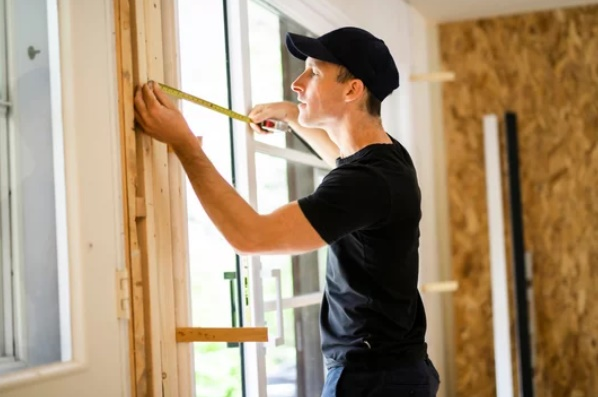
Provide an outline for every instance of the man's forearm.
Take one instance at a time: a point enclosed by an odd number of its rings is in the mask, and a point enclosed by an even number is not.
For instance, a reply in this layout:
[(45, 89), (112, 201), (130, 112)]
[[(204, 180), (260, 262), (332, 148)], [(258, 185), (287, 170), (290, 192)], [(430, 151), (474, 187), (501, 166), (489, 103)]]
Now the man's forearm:
[(259, 215), (236, 191), (219, 173), (203, 151), (198, 141), (192, 141), (187, 145), (181, 148), (174, 148), (176, 153), (188, 176), (191, 184), (206, 213), (232, 247), (239, 252), (251, 245), (251, 241), (260, 217)]

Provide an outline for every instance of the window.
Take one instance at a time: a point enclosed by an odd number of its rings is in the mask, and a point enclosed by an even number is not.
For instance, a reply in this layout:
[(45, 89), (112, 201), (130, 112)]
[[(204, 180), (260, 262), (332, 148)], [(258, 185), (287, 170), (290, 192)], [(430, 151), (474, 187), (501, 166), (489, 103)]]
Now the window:
[(58, 29), (56, 4), (44, 0), (20, 1), (2, 0), (0, 4), (0, 294), (0, 374), (21, 368), (37, 366), (70, 359), (70, 320), (68, 298), (64, 169), (59, 88), (58, 45)]
[[(240, 324), (238, 299), (239, 295), (238, 276), (239, 272), (238, 259), (234, 252), (211, 222), (198, 201), (191, 186), (187, 184), (188, 233), (192, 316), (193, 326), (229, 327)], [(178, 0), (178, 7), (181, 66), (181, 89), (215, 103), (227, 106), (229, 100), (223, 0)], [(242, 388), (242, 364), (240, 346), (221, 343), (196, 343), (194, 347), (195, 357), (195, 379), (197, 396), (240, 396)], [(194, 133), (203, 137), (203, 148), (220, 173), (231, 183), (233, 182), (233, 161), (231, 143), (230, 121), (225, 116), (183, 101), (182, 110)]]
[[(326, 249), (300, 256), (265, 256), (249, 260), (237, 257), (205, 214), (193, 192), (188, 185), (188, 216), (193, 326), (269, 326), (271, 344), (195, 343), (195, 379), (197, 396), (254, 396), (266, 394), (271, 397), (319, 395), (325, 378), (319, 338), (319, 312), (325, 269)], [(245, 87), (233, 87), (235, 92), (250, 91), (252, 104), (284, 100), (297, 100), (289, 85), (304, 68), (303, 62), (288, 56), (282, 41), (287, 31), (309, 34), (306, 30), (263, 3), (247, 1), (248, 55), (243, 65), (229, 63), (226, 17), (222, 0), (179, 0), (178, 11), (182, 90), (221, 105), (230, 106), (232, 82), (230, 68), (248, 68), (252, 71)], [(328, 166), (291, 132), (255, 136), (247, 154), (250, 164), (235, 155), (238, 145), (232, 132), (233, 121), (220, 114), (183, 102), (183, 112), (194, 132), (203, 137), (204, 150), (224, 177), (235, 186), (236, 172), (250, 170), (249, 195), (257, 198), (257, 211), (265, 213), (313, 192), (328, 170)], [(244, 300), (248, 293), (245, 282), (247, 276), (261, 279), (257, 298)], [(249, 370), (259, 376), (244, 376)], [(232, 109), (243, 113), (247, 109)]]
[[(262, 272), (275, 269), (280, 272), (280, 281), (270, 277), (264, 280), (264, 307), (266, 323), (275, 337), (280, 337), (278, 346), (269, 346), (266, 350), (267, 395), (271, 397), (302, 396), (318, 395), (321, 391), (324, 379), (324, 369), (320, 347), (319, 324), (319, 309), (325, 264), (326, 248), (322, 250), (298, 256), (265, 256), (261, 258)], [(284, 39), (288, 31), (311, 36), (307, 30), (262, 3), (250, 1), (248, 9), (252, 100), (253, 104), (285, 100), (296, 102), (296, 95), (290, 88), (291, 83), (304, 69), (304, 62), (289, 55), (285, 48)], [(320, 182), (327, 169), (298, 137), (291, 133), (278, 133), (269, 135), (257, 135), (256, 140), (256, 168), (258, 208), (260, 212), (267, 213), (287, 203), (312, 193)], [(277, 307), (276, 300), (282, 298), (282, 307)], [(281, 291), (276, 290), (279, 281)]]

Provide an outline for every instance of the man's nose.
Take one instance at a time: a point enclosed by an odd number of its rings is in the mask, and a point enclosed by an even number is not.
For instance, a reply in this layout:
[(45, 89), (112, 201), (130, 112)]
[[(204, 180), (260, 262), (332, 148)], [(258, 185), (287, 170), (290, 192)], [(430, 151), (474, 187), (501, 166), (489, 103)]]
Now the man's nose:
[(291, 88), (293, 91), (298, 93), (303, 91), (303, 84), (302, 86), (300, 79), (301, 81), (302, 74), (295, 79), (291, 85)]

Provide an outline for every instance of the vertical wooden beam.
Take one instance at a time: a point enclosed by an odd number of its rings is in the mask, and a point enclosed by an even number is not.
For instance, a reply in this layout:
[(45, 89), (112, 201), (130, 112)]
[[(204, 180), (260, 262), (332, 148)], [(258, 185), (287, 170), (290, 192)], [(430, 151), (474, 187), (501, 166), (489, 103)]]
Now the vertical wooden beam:
[(123, 203), (125, 224), (126, 258), (127, 269), (130, 275), (131, 304), (129, 328), (131, 388), (131, 396), (140, 396), (147, 395), (148, 388), (147, 383), (145, 335), (145, 323), (143, 306), (144, 298), (142, 283), (143, 278), (141, 250), (137, 228), (137, 201), (136, 197), (137, 183), (136, 141), (134, 124), (133, 97), (134, 84), (133, 77), (134, 73), (132, 51), (132, 12), (129, 0), (115, 0), (114, 4), (115, 18), (116, 44), (118, 68), (119, 106), (121, 141), (121, 152), (123, 167)]
[[(130, 276), (132, 272), (131, 248), (133, 239), (136, 243), (136, 234), (133, 226), (135, 213), (134, 208), (132, 212), (128, 193), (134, 185), (130, 183), (128, 170), (126, 166), (127, 154), (127, 135), (126, 130), (129, 126), (130, 121), (124, 105), (125, 92), (128, 82), (124, 70), (130, 71), (130, 56), (125, 55), (130, 47), (130, 29), (128, 7), (123, 7), (123, 3), (128, 6), (128, 4), (119, 0), (114, 0), (114, 10), (117, 68), (119, 108), (119, 120), (121, 151), (122, 175), (122, 198), (123, 216), (125, 224), (124, 230), (126, 259), (126, 270)], [(135, 397), (137, 388), (136, 375), (136, 357), (134, 323), (132, 317), (128, 324), (129, 355), (130, 387), (130, 395)], [(131, 316), (133, 317), (132, 298), (129, 302)]]
[[(185, 175), (178, 159), (170, 150), (168, 154), (171, 209), (172, 243), (172, 265), (175, 324), (177, 328), (190, 326), (191, 322), (190, 293), (190, 281), (188, 251), (188, 234), (186, 214), (187, 213), (186, 202)], [(180, 87), (180, 66), (178, 34), (177, 0), (162, 0), (162, 36), (164, 59), (164, 82), (175, 87)], [(194, 396), (193, 355), (193, 344), (185, 344), (177, 343), (176, 348), (176, 354), (178, 374), (178, 396), (185, 397), (190, 397)]]
[[(173, 258), (170, 186), (169, 179), (170, 175), (169, 164), (175, 160), (169, 158), (169, 154), (165, 145), (154, 140), (151, 155), (151, 161), (153, 168), (153, 207), (155, 219), (156, 251), (156, 261), (153, 268), (149, 272), (152, 289), (157, 300), (152, 303), (153, 313), (158, 309), (160, 314), (155, 323), (161, 339), (155, 338), (151, 342), (160, 348), (159, 361), (161, 368), (160, 372), (156, 372), (156, 377), (160, 374), (163, 396), (179, 396), (178, 385), (178, 378), (175, 312), (173, 269)], [(163, 4), (162, 0), (144, 0), (145, 17), (147, 76), (146, 80), (164, 81), (164, 66), (163, 25), (165, 21), (162, 17)], [(182, 214), (177, 209), (175, 217), (180, 218)], [(158, 385), (160, 379), (155, 379), (155, 384)]]

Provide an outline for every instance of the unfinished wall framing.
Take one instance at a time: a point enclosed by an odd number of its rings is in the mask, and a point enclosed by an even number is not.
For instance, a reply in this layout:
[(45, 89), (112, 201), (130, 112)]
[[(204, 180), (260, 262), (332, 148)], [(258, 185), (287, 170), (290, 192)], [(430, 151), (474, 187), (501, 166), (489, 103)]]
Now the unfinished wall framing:
[(176, 0), (114, 0), (115, 30), (118, 75), (119, 103), (123, 173), (123, 201), (130, 293), (130, 319), (129, 326), (131, 396), (192, 396), (194, 387), (191, 342), (213, 341), (234, 342), (264, 342), (268, 340), (266, 327), (222, 328), (190, 327), (190, 310), (187, 223), (183, 169), (175, 155), (167, 146), (136, 131), (134, 116), (133, 99), (135, 87), (150, 80), (178, 87), (178, 53)]
[[(183, 370), (184, 364), (191, 368), (190, 345), (177, 346), (175, 336), (177, 321), (185, 326), (188, 321), (186, 285), (179, 289), (177, 303), (180, 308), (176, 320), (174, 284), (186, 283), (186, 237), (182, 219), (184, 208), (181, 168), (173, 154), (168, 152), (167, 147), (135, 131), (133, 104), (134, 86), (151, 79), (171, 84), (176, 83), (177, 67), (170, 63), (166, 74), (163, 59), (171, 59), (176, 51), (174, 11), (174, 1), (144, 0), (115, 0), (114, 4), (119, 77), (119, 87), (124, 200), (127, 249), (127, 263), (130, 274), (131, 302), (130, 336), (131, 394), (135, 396), (190, 396), (190, 371)], [(181, 376), (179, 385), (179, 365)]]
[[(598, 245), (598, 21), (598, 6), (589, 6), (523, 15), (441, 25), (439, 29), (440, 46), (443, 65), (457, 74), (457, 81), (443, 87), (444, 122), (447, 147), (453, 273), (461, 286), (455, 297), (457, 396), (495, 396), (486, 206), (483, 151), (482, 116), (488, 113), (502, 114), (506, 111), (515, 111), (519, 116), (521, 177), (526, 249), (533, 252), (536, 332), (534, 386), (538, 397), (561, 396), (591, 397), (598, 395), (598, 307), (589, 303), (598, 301)], [(503, 158), (503, 187), (506, 176), (506, 165)]]

